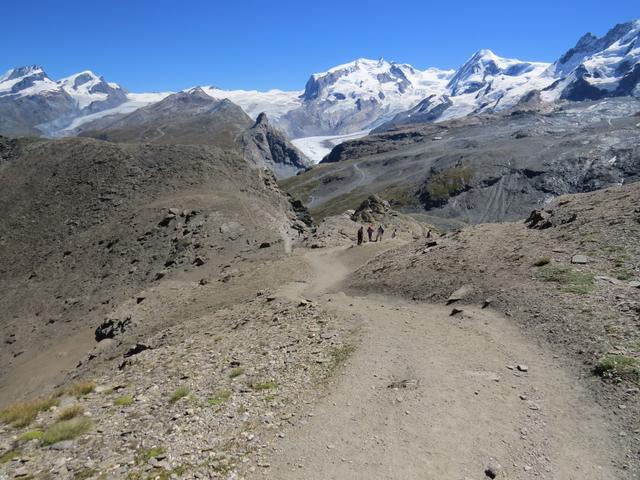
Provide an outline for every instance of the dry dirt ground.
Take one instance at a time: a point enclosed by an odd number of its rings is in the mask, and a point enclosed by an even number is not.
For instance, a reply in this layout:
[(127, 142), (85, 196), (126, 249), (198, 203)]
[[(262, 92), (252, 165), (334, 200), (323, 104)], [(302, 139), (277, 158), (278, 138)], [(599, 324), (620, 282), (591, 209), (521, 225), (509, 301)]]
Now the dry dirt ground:
[[(562, 200), (543, 215), (551, 225), (542, 231), (519, 224), (483, 225), (427, 241), (404, 231), (397, 239), (355, 246), (349, 236), (354, 224), (346, 217), (328, 220), (308, 242), (288, 255), (280, 248), (211, 268), (211, 277), (185, 272), (134, 293), (114, 318), (133, 317), (135, 329), (102, 342), (68, 375), (53, 399), (56, 404), (38, 413), (29, 426), (0, 425), (0, 478), (74, 479), (261, 478), (286, 479), (379, 479), (447, 478), (465, 480), (489, 478), (520, 479), (637, 479), (638, 475), (638, 392), (633, 371), (606, 370), (606, 382), (590, 371), (604, 355), (637, 357), (637, 290), (628, 284), (637, 274), (637, 188), (632, 186)], [(71, 407), (85, 427), (76, 437), (47, 445), (46, 441)], [(464, 284), (471, 286), (458, 302), (445, 307), (445, 298)], [(575, 252), (588, 254), (587, 264), (570, 264)], [(78, 380), (89, 381), (89, 388), (79, 389)], [(481, 308), (487, 297), (492, 297), (489, 308)], [(463, 311), (451, 316), (454, 307)]]

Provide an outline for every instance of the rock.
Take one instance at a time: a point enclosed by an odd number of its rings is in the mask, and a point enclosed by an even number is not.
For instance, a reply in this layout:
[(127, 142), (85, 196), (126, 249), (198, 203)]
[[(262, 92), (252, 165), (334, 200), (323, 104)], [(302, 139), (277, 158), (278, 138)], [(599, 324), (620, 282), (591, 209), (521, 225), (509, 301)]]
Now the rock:
[(14, 478), (18, 478), (25, 477), (29, 476), (29, 472), (27, 468), (25, 467), (20, 467), (22, 468), (17, 468), (14, 473)]
[(192, 263), (196, 266), (201, 266), (205, 264), (206, 262), (206, 261), (203, 257), (199, 256), (197, 256)]
[(530, 215), (525, 221), (528, 228), (535, 229), (544, 229), (549, 228), (554, 226), (550, 219), (552, 215), (551, 212), (544, 210), (533, 210)]
[(267, 248), (271, 247), (271, 243), (269, 242), (262, 242), (259, 247), (261, 249)]
[(485, 468), (484, 472), (487, 477), (491, 479), (496, 479), (502, 470), (502, 466), (500, 464), (496, 463), (491, 463)]
[(69, 440), (65, 440), (65, 441), (58, 442), (49, 447), (53, 450), (59, 451), (63, 450), (67, 450), (73, 447), (73, 441)]
[(596, 276), (593, 278), (597, 281), (602, 281), (610, 283), (615, 285), (619, 285), (623, 282), (615, 278), (607, 276)]
[(127, 330), (131, 323), (131, 316), (127, 316), (124, 320), (113, 319), (107, 318), (101, 325), (96, 328), (95, 333), (95, 340), (99, 342), (106, 339), (111, 339), (118, 335), (122, 334)]
[(464, 285), (452, 293), (447, 300), (447, 305), (462, 300), (470, 295), (473, 291), (473, 287), (469, 285)]
[(454, 307), (451, 312), (450, 315), (450, 316), (454, 316), (458, 314), (463, 313), (463, 310), (458, 308), (456, 308)]
[(518, 371), (523, 372), (528, 372), (528, 366), (524, 364), (520, 364), (516, 367)]
[(485, 299), (481, 308), (484, 309), (489, 307), (493, 302), (493, 298), (488, 298), (486, 299)]
[(632, 281), (631, 280), (628, 284), (629, 287), (636, 288), (640, 288), (640, 281), (636, 280)]
[(574, 255), (571, 260), (572, 265), (573, 264), (586, 264), (590, 261), (586, 255), (578, 254), (579, 255)]

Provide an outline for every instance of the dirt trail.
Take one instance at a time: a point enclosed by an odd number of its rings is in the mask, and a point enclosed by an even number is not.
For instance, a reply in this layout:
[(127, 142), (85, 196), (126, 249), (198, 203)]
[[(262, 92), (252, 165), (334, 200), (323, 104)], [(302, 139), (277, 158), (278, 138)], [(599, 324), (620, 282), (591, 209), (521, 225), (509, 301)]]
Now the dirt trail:
[[(586, 390), (543, 347), (531, 343), (509, 320), (492, 311), (466, 307), (463, 316), (449, 317), (451, 308), (380, 296), (350, 297), (339, 291), (340, 283), (350, 271), (384, 248), (381, 244), (346, 249), (342, 248), (304, 254), (316, 272), (311, 285), (295, 284), (286, 293), (310, 296), (343, 317), (360, 319), (359, 347), (330, 386), (327, 395), (280, 441), (269, 468), (263, 468), (258, 476), (277, 479), (438, 479), (467, 480), (488, 478), (484, 469), (497, 462), (503, 469), (497, 478), (518, 479), (602, 479), (629, 478), (613, 464), (620, 465), (605, 416), (594, 403)], [(527, 364), (528, 373), (509, 368)]]

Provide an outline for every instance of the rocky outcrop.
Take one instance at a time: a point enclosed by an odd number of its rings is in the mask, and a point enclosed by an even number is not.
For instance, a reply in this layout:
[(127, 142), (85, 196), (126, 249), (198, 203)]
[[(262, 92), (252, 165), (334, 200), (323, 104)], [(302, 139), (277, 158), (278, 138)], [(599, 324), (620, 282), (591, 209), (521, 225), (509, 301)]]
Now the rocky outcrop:
[(398, 213), (391, 209), (389, 202), (382, 199), (377, 195), (372, 195), (365, 199), (350, 217), (353, 221), (365, 223), (373, 223), (382, 220), (388, 216), (396, 216)]
[(312, 162), (290, 142), (284, 133), (271, 125), (265, 113), (261, 113), (252, 127), (245, 131), (242, 137), (242, 145), (244, 157), (250, 165), (260, 168), (267, 168), (273, 171), (278, 178), (283, 178), (291, 176), (311, 166)]

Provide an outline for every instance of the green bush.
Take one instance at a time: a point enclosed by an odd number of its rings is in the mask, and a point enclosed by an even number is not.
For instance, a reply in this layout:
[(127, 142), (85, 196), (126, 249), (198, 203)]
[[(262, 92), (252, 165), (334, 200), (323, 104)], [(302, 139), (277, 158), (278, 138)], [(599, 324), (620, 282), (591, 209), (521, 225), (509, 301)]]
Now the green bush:
[(640, 381), (640, 365), (637, 359), (629, 356), (622, 355), (608, 354), (598, 360), (593, 372), (600, 376), (607, 377), (625, 377)]
[(122, 395), (124, 396), (117, 397), (113, 402), (115, 406), (120, 406), (120, 407), (124, 406), (128, 406), (134, 403), (134, 398), (130, 395)]
[(593, 287), (594, 275), (577, 271), (567, 266), (561, 265), (549, 265), (542, 266), (535, 274), (535, 278), (541, 281), (550, 282), (554, 282), (564, 286), (563, 291), (570, 293), (574, 293), (585, 294), (590, 292)]
[(231, 390), (223, 390), (219, 392), (218, 392), (216, 396), (207, 400), (208, 404), (213, 406), (220, 405), (225, 402), (230, 398), (232, 394)]

